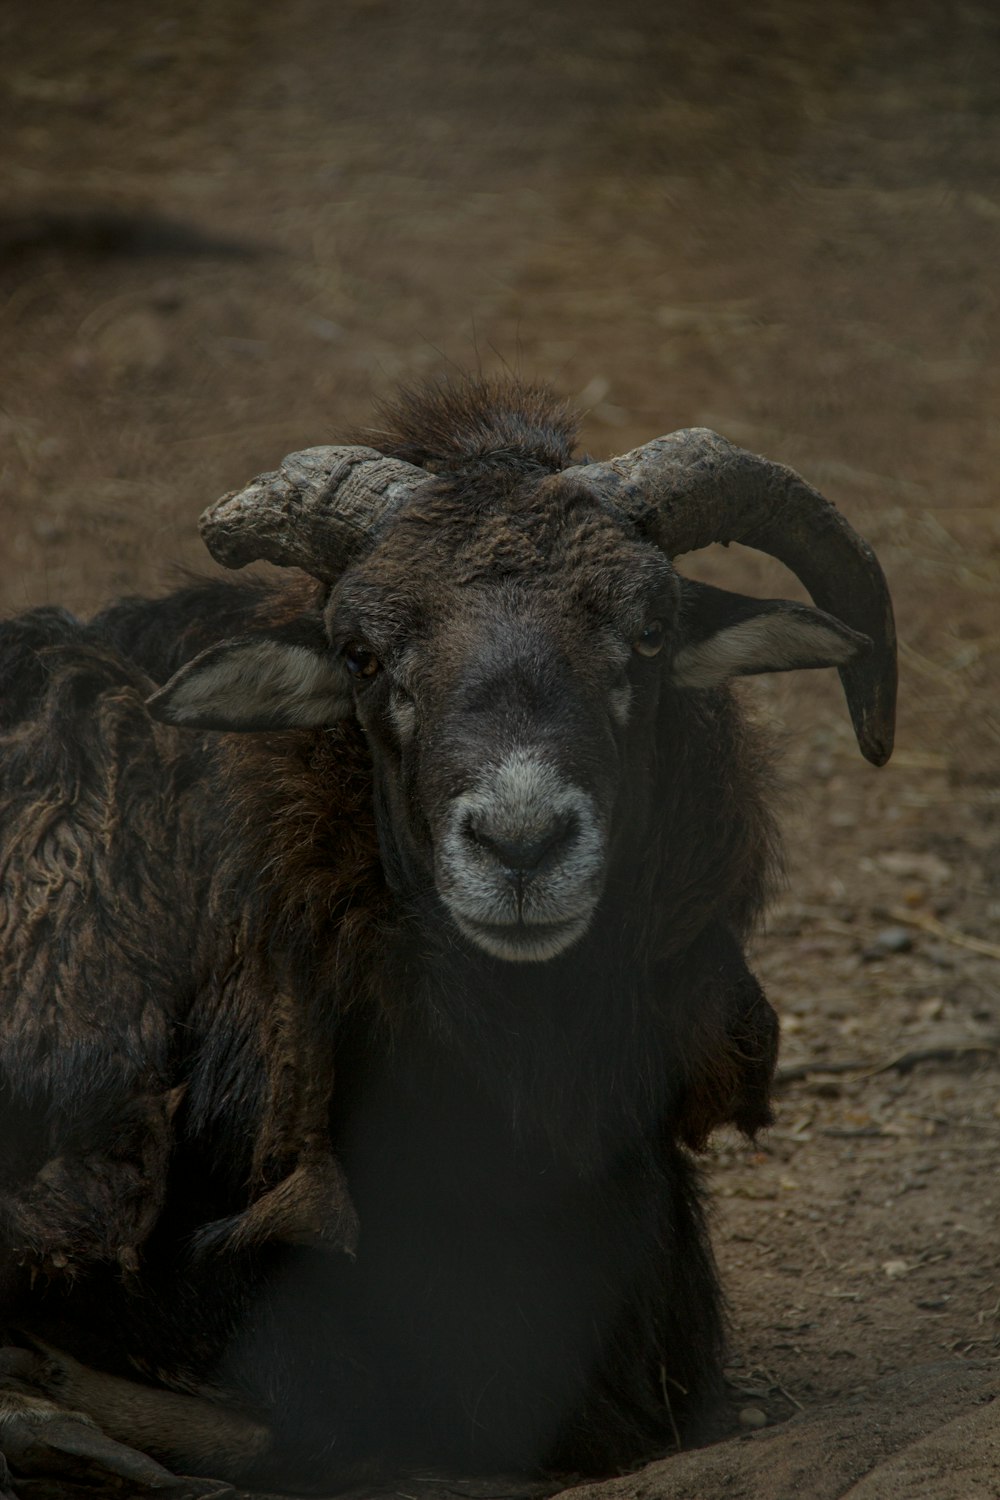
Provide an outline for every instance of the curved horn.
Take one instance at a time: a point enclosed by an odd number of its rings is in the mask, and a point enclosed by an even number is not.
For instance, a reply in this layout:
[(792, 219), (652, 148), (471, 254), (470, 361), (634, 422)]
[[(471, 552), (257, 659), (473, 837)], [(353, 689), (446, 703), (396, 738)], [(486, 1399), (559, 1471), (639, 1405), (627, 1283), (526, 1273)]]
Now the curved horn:
[(865, 757), (878, 766), (888, 761), (893, 745), (897, 669), (894, 620), (887, 584), (874, 552), (839, 513), (835, 507), (791, 469), (741, 449), (708, 429), (692, 428), (658, 438), (617, 459), (565, 469), (559, 477), (584, 484), (608, 504), (636, 523), (671, 557), (714, 543), (737, 542), (777, 558), (796, 574), (817, 605), (871, 639), (871, 649), (839, 669), (858, 743)]
[(259, 559), (302, 569), (323, 582), (333, 581), (383, 520), (429, 479), (426, 471), (402, 461), (388, 458), (371, 448), (322, 446), (287, 455), (278, 470), (260, 475), (243, 488), (225, 495), (202, 514), (199, 524), (203, 540), (214, 558), (226, 567), (237, 568)]

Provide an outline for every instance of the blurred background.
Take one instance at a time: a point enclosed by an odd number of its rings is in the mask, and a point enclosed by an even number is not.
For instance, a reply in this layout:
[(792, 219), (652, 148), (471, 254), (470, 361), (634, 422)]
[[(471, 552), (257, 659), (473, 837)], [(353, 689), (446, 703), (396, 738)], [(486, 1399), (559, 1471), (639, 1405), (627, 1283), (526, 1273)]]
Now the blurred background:
[[(173, 565), (205, 566), (195, 521), (204, 505), (297, 447), (336, 440), (399, 381), (458, 368), (509, 369), (549, 381), (585, 409), (584, 446), (601, 457), (683, 425), (704, 424), (804, 471), (875, 544), (895, 592), (903, 647), (899, 752), (883, 773), (860, 762), (832, 673), (753, 683), (747, 694), (782, 735), (792, 880), (757, 959), (785, 1021), (786, 1108), (763, 1151), (723, 1142), (714, 1153), (721, 1253), (732, 1287), (742, 1379), (808, 1402), (937, 1350), (961, 1357), (995, 1346), (1000, 1295), (995, 1251), (998, 1015), (1000, 455), (1000, 11), (991, 0), (616, 0), (290, 0), (276, 8), (244, 0), (6, 1), (0, 21), (0, 610), (58, 601), (86, 614), (112, 594), (168, 586)], [(713, 582), (796, 594), (779, 567), (747, 553), (692, 562)], [(848, 1060), (856, 1074), (807, 1070)]]

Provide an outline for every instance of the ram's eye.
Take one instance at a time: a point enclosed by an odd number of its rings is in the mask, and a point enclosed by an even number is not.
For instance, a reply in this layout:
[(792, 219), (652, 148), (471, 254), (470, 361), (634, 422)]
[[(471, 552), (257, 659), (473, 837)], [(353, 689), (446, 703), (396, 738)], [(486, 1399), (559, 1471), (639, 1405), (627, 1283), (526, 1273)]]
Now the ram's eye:
[(633, 641), (633, 650), (638, 654), (644, 657), (654, 657), (661, 651), (665, 642), (665, 630), (662, 621), (655, 620), (650, 622), (638, 638)]
[(381, 668), (381, 663), (374, 653), (362, 645), (353, 642), (345, 648), (344, 659), (347, 669), (355, 678), (370, 679), (377, 675)]

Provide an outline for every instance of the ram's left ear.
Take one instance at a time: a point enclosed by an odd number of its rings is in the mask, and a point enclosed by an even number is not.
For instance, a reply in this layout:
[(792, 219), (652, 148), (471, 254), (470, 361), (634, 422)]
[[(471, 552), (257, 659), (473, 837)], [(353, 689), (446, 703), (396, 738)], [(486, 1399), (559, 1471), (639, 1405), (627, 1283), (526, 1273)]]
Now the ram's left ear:
[(178, 670), (146, 703), (152, 717), (185, 728), (248, 732), (324, 726), (336, 721), (352, 710), (352, 699), (343, 664), (331, 654), (318, 626), (301, 620), (289, 627), (226, 640), (208, 648)]
[(806, 605), (779, 599), (755, 599), (684, 579), (682, 583), (682, 600), (679, 621), (681, 643), (674, 658), (673, 675), (678, 686), (699, 689), (715, 688), (732, 677), (831, 666), (840, 667), (871, 646), (870, 638), (853, 630), (826, 612)]

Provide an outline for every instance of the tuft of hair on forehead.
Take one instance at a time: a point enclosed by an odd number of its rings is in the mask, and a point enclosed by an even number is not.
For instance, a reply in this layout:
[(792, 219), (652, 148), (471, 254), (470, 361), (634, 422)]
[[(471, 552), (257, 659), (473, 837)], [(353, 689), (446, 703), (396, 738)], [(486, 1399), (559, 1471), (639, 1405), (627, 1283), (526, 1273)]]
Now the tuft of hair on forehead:
[(361, 439), (389, 457), (399, 458), (435, 473), (447, 474), (494, 466), (541, 473), (557, 472), (572, 464), (580, 417), (547, 387), (511, 377), (463, 376), (405, 386), (394, 399), (377, 404), (378, 427), (366, 430)]

